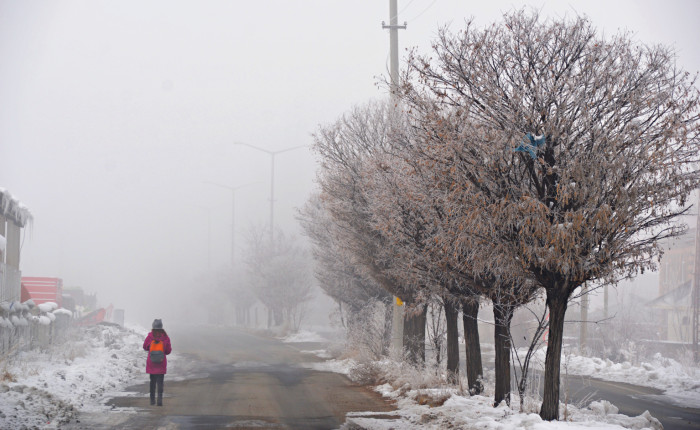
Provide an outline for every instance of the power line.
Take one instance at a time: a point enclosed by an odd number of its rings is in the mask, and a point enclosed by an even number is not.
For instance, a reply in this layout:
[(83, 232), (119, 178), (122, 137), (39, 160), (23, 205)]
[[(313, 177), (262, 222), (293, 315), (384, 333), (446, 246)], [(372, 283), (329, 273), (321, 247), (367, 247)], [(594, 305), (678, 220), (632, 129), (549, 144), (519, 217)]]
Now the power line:
[(415, 0), (410, 0), (402, 9), (397, 12), (395, 16), (391, 17), (390, 18), (390, 19), (394, 18), (398, 18), (399, 13), (400, 14), (410, 7), (410, 6), (414, 1)]
[(437, 1), (438, 0), (433, 0), (424, 10), (417, 15), (410, 19), (408, 20), (410, 21), (414, 21), (421, 16), (431, 8)]

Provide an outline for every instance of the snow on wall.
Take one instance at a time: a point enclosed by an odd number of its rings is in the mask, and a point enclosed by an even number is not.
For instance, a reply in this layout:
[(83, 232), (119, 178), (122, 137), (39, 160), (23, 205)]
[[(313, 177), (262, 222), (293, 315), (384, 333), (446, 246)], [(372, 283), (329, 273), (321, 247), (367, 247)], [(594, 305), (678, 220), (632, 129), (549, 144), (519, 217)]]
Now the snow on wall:
[(57, 309), (58, 308), (58, 304), (54, 302), (45, 302), (40, 304), (39, 303), (38, 308), (43, 312), (50, 312)]
[(64, 308), (60, 308), (53, 311), (52, 314), (57, 315), (61, 314), (62, 315), (72, 316), (74, 314), (69, 310)]
[(19, 226), (23, 227), (34, 218), (28, 208), (17, 199), (7, 190), (3, 188), (0, 188), (0, 214), (12, 221)]

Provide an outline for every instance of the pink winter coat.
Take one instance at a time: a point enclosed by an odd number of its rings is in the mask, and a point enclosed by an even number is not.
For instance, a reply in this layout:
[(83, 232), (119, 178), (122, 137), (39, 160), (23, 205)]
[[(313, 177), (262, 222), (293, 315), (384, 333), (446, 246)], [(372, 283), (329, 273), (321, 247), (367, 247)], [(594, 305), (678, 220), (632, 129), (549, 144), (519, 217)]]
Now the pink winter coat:
[[(146, 372), (149, 374), (167, 374), (167, 355), (171, 353), (171, 343), (169, 337), (164, 334), (150, 332), (143, 343), (143, 350), (149, 351), (146, 364)], [(152, 340), (156, 339), (162, 341), (165, 355), (164, 360), (160, 363), (152, 363), (150, 356), (150, 345)]]

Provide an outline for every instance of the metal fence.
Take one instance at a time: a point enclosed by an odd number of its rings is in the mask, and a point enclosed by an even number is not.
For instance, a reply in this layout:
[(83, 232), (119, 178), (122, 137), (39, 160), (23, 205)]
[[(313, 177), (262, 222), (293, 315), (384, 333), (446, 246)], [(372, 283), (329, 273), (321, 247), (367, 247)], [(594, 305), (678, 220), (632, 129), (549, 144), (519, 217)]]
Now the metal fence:
[(72, 326), (72, 321), (71, 317), (64, 314), (59, 314), (51, 324), (47, 325), (42, 324), (35, 320), (28, 320), (25, 325), (7, 326), (6, 325), (0, 326), (0, 365), (8, 356), (20, 351), (32, 349), (45, 349), (52, 344), (60, 344), (66, 341)]
[(21, 288), (21, 271), (0, 261), (0, 302), (11, 302), (20, 300)]

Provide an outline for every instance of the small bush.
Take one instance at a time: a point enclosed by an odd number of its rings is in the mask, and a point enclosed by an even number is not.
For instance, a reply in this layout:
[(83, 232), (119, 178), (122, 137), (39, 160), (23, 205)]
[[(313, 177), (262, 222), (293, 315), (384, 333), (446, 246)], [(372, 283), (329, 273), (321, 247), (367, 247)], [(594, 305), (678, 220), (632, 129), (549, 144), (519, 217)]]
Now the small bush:
[(413, 365), (407, 360), (399, 362), (391, 362), (391, 365), (385, 366), (385, 374), (387, 382), (395, 388), (400, 388), (408, 390), (415, 390), (439, 387), (447, 384), (441, 374), (436, 374), (431, 368), (421, 368)]
[(3, 382), (17, 382), (16, 377), (6, 369), (0, 372), (0, 381)]
[(379, 362), (373, 361), (360, 363), (350, 369), (349, 377), (354, 382), (363, 385), (380, 385), (386, 383), (387, 381), (384, 375), (384, 371)]
[(388, 352), (388, 340), (387, 335), (390, 331), (387, 326), (388, 320), (387, 307), (384, 303), (375, 300), (370, 302), (360, 309), (356, 314), (348, 315), (347, 348), (348, 351), (353, 351), (360, 360), (378, 360)]

